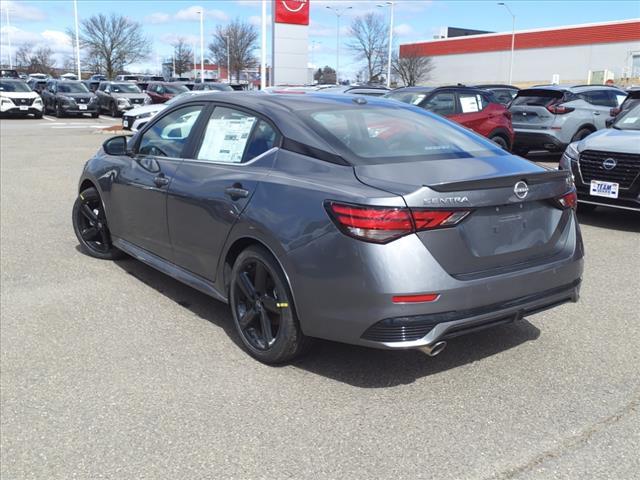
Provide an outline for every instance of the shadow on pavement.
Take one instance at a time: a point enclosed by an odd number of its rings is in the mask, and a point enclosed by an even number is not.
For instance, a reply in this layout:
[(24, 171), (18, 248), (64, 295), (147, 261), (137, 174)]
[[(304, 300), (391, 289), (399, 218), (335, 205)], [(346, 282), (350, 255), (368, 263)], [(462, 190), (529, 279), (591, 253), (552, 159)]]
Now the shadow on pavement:
[(627, 210), (616, 209), (607, 207), (597, 207), (594, 211), (586, 212), (582, 212), (578, 209), (578, 220), (581, 225), (589, 225), (589, 226), (640, 233), (640, 212), (635, 212)]
[[(540, 330), (524, 319), (513, 323), (450, 340), (446, 350), (436, 357), (429, 357), (422, 352), (415, 350), (391, 351), (373, 349), (320, 340), (316, 341), (310, 352), (302, 358), (292, 363), (294, 367), (360, 388), (381, 388), (412, 383), (417, 379), (468, 364), (510, 349), (539, 337)], [(223, 329), (239, 348), (243, 348), (235, 330), (227, 305), (213, 299), (132, 258), (127, 258), (114, 263), (131, 275), (200, 317)]]

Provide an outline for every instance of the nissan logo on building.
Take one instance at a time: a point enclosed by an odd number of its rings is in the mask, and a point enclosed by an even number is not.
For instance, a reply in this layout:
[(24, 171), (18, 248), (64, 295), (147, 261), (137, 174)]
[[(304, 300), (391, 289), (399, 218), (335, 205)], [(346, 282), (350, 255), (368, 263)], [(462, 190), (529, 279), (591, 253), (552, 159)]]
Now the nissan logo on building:
[(514, 192), (516, 196), (520, 199), (524, 199), (528, 194), (529, 190), (527, 183), (523, 181), (520, 181), (515, 184), (514, 188)]
[(289, 12), (296, 13), (302, 10), (304, 7), (307, 0), (281, 0), (282, 4)]

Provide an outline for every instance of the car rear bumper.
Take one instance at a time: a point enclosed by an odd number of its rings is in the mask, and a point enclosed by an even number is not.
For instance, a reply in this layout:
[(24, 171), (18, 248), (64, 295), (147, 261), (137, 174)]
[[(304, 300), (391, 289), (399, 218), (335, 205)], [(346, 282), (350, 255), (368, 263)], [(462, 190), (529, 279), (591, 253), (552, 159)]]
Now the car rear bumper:
[[(463, 279), (452, 276), (439, 264), (416, 235), (409, 235), (385, 245), (368, 244), (342, 236), (325, 235), (311, 246), (295, 250), (289, 254), (285, 265), (303, 331), (308, 336), (383, 349), (405, 349), (431, 345), (441, 339), (512, 320), (570, 301), (577, 301), (583, 269), (583, 246), (575, 215), (571, 214), (569, 235), (560, 254), (542, 261), (523, 265), (502, 273)], [(438, 294), (437, 301), (419, 303), (393, 303), (393, 296), (425, 294)], [(385, 338), (385, 326), (391, 335)]]
[(566, 148), (567, 144), (563, 142), (552, 134), (539, 132), (516, 130), (514, 140), (514, 149), (540, 150), (555, 151), (562, 151)]

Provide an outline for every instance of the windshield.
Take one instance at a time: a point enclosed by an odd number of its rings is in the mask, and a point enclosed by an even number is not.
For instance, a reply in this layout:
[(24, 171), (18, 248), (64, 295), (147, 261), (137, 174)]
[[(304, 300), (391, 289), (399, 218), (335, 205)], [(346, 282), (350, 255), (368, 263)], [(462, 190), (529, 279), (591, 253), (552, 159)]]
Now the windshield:
[(115, 93), (141, 93), (139, 87), (134, 84), (128, 83), (118, 83), (111, 85), (111, 91)]
[(392, 92), (385, 95), (384, 97), (403, 102), (409, 104), (414, 105), (418, 105), (425, 99), (429, 92), (411, 91), (399, 91), (397, 92)]
[(189, 91), (187, 87), (180, 85), (165, 85), (164, 88), (166, 93), (175, 95)]
[(0, 92), (32, 92), (31, 88), (25, 83), (21, 81), (17, 82), (13, 82), (1, 81), (0, 84)]
[(342, 108), (332, 105), (329, 109), (297, 112), (298, 115), (337, 150), (344, 152), (345, 157), (360, 165), (419, 161), (452, 158), (467, 158), (508, 154), (498, 147), (432, 114), (403, 107), (397, 107), (390, 106), (367, 106)]
[(613, 127), (620, 130), (640, 130), (640, 104), (638, 104), (630, 110), (625, 114), (619, 118), (614, 122)]
[(58, 83), (58, 93), (88, 93), (89, 91), (84, 84), (78, 83), (79, 84), (71, 83)]

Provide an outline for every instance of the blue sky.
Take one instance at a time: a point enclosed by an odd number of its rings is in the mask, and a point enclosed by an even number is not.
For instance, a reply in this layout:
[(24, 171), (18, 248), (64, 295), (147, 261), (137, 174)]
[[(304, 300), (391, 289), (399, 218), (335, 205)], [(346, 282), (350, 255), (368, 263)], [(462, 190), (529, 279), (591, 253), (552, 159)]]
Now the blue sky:
[[(171, 44), (177, 37), (184, 37), (191, 43), (199, 43), (199, 22), (197, 12), (203, 6), (206, 12), (205, 23), (205, 47), (215, 27), (237, 17), (253, 23), (259, 28), (261, 5), (259, 0), (154, 1), (148, 0), (109, 1), (104, 0), (77, 0), (80, 19), (99, 13), (122, 13), (143, 24), (145, 32), (152, 42), (152, 53), (149, 60), (139, 65), (132, 66), (132, 70), (156, 70), (157, 59), (171, 55)], [(511, 32), (511, 17), (504, 7), (498, 6), (496, 1), (397, 0), (395, 14), (395, 44), (430, 39), (444, 25), (502, 32)], [(2, 0), (2, 63), (7, 61), (7, 31), (11, 32), (13, 51), (21, 44), (28, 42), (51, 46), (60, 60), (73, 49), (64, 32), (73, 25), (73, 2), (69, 0), (30, 1), (26, 0)], [(516, 16), (516, 29), (527, 29), (640, 18), (640, 1), (535, 1), (515, 0), (507, 2)], [(358, 0), (311, 0), (310, 57), (314, 64), (335, 66), (336, 46), (336, 17), (326, 6), (351, 7), (342, 19), (341, 71), (354, 77), (360, 67), (346, 47), (348, 25), (353, 17), (371, 11), (387, 16), (389, 10), (375, 7), (382, 1)], [(5, 10), (9, 7), (11, 27), (7, 27)]]

